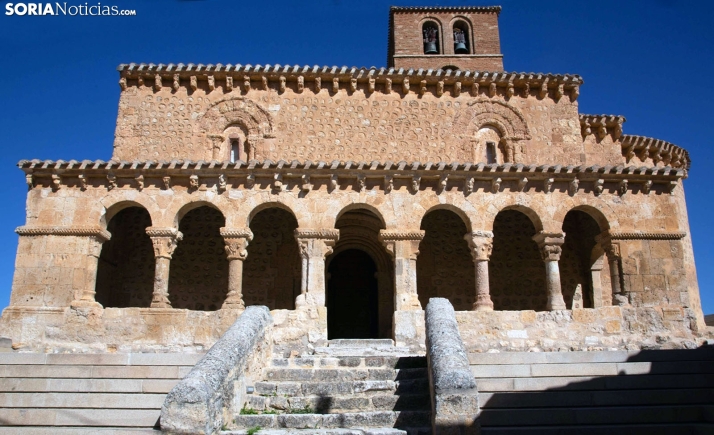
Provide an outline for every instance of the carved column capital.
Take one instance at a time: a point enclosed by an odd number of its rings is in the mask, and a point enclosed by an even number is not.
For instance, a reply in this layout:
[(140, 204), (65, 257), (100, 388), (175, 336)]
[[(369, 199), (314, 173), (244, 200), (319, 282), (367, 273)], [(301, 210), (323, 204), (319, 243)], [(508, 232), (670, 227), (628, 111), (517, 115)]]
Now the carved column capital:
[(493, 245), (493, 233), (489, 231), (473, 231), (465, 235), (464, 238), (467, 242), (470, 249), (473, 261), (488, 261), (492, 253)]
[(615, 261), (621, 259), (621, 255), (620, 246), (618, 242), (613, 241), (612, 236), (609, 231), (606, 231), (595, 237), (596, 242), (600, 245), (605, 252), (607, 256), (609, 261)]
[(331, 254), (336, 243), (339, 238), (339, 230), (335, 229), (303, 229), (297, 228), (294, 232), (300, 251), (301, 256), (305, 259), (318, 257), (323, 258)]
[(393, 259), (400, 258), (406, 258), (415, 261), (419, 253), (419, 245), (425, 234), (425, 230), (380, 230), (379, 240), (385, 247)]
[(227, 257), (228, 261), (235, 260), (244, 261), (247, 257), (247, 247), (249, 243), (253, 238), (253, 234), (249, 228), (231, 228), (221, 227), (220, 233), (224, 240)]
[(147, 235), (151, 238), (154, 250), (155, 258), (162, 258), (171, 259), (179, 241), (183, 239), (183, 234), (175, 228), (168, 228), (148, 227), (146, 230)]
[(559, 261), (562, 251), (562, 247), (565, 235), (564, 233), (550, 233), (541, 231), (532, 238), (538, 245), (541, 251), (541, 255), (544, 261)]

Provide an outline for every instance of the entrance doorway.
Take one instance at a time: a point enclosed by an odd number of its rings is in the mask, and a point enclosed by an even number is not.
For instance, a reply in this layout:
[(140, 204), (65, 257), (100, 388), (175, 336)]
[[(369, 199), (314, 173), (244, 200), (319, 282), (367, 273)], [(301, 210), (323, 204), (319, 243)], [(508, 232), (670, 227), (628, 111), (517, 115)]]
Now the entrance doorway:
[(378, 338), (379, 325), (378, 306), (378, 281), (376, 277), (377, 268), (371, 257), (363, 251), (356, 249), (348, 249), (337, 254), (331, 261), (328, 268), (327, 316), (328, 324), (328, 339), (351, 338)]

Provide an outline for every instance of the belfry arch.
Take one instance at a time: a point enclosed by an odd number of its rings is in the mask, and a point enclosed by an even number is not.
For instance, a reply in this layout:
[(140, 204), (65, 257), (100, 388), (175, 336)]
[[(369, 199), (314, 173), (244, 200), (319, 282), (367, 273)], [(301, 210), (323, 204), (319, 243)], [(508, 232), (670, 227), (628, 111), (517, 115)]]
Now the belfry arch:
[(340, 235), (331, 255), (326, 258), (326, 276), (327, 290), (326, 301), (328, 314), (328, 338), (391, 338), (394, 307), (393, 282), (393, 261), (378, 239), (380, 229), (384, 228), (381, 218), (367, 208), (352, 208), (342, 212), (336, 222), (335, 227), (340, 231)]

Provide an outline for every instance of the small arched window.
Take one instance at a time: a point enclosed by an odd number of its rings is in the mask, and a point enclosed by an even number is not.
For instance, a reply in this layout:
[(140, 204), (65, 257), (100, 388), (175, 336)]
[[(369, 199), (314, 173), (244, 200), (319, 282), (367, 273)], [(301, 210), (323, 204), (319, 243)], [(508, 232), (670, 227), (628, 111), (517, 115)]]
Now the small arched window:
[(469, 38), (470, 31), (467, 23), (463, 21), (458, 21), (453, 24), (454, 47), (454, 54), (471, 54), (471, 48)]
[(433, 22), (425, 22), (422, 27), (423, 38), (424, 48), (424, 54), (439, 54), (439, 32), (437, 24)]
[(234, 163), (240, 159), (240, 140), (237, 138), (232, 138), (230, 141), (230, 163)]

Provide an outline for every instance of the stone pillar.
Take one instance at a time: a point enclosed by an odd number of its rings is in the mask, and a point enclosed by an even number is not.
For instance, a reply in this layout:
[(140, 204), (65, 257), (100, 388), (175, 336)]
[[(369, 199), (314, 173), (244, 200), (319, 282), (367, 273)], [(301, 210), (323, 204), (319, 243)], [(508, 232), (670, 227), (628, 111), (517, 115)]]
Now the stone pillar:
[(560, 258), (562, 251), (561, 247), (564, 242), (565, 233), (547, 233), (542, 231), (533, 237), (541, 250), (541, 254), (546, 266), (546, 281), (548, 297), (547, 309), (552, 311), (555, 310), (565, 310), (566, 307), (562, 293), (558, 262)]
[(493, 233), (489, 231), (476, 231), (465, 234), (464, 238), (468, 243), (475, 266), (475, 274), (476, 300), (471, 310), (480, 311), (493, 311), (494, 305), (490, 297), (488, 265), (493, 246)]
[(401, 311), (422, 310), (421, 306), (419, 302), (417, 291), (416, 260), (419, 253), (419, 245), (426, 231), (420, 230), (394, 231), (390, 230), (381, 230), (379, 237), (380, 241), (391, 255), (395, 264), (395, 287), (394, 291), (395, 303), (395, 311)]
[(595, 238), (605, 252), (606, 256), (607, 256), (610, 273), (612, 292), (612, 301), (614, 305), (623, 306), (629, 305), (629, 299), (621, 284), (621, 252), (619, 243), (613, 241), (608, 231), (606, 231)]
[(335, 229), (302, 229), (298, 228), (294, 232), (300, 251), (302, 262), (301, 294), (296, 298), (296, 308), (307, 305), (324, 307), (326, 300), (325, 265), (325, 258), (332, 253), (333, 248), (339, 237), (339, 230)]
[(182, 240), (183, 234), (175, 228), (167, 228), (147, 227), (146, 232), (152, 240), (156, 264), (155, 266), (154, 287), (151, 308), (172, 308), (168, 296), (169, 273), (170, 261), (177, 245), (178, 241)]
[(247, 257), (247, 247), (249, 243), (253, 238), (253, 234), (249, 228), (233, 229), (224, 227), (219, 230), (225, 242), (225, 249), (229, 263), (228, 290), (227, 296), (222, 306), (222, 309), (246, 309), (242, 296), (243, 263)]
[(97, 229), (95, 234), (89, 236), (85, 278), (80, 299), (72, 301), (70, 305), (73, 308), (102, 308), (101, 304), (97, 303), (95, 298), (96, 290), (96, 281), (98, 269), (98, 263), (103, 243), (107, 241), (111, 238), (111, 233), (102, 229)]

